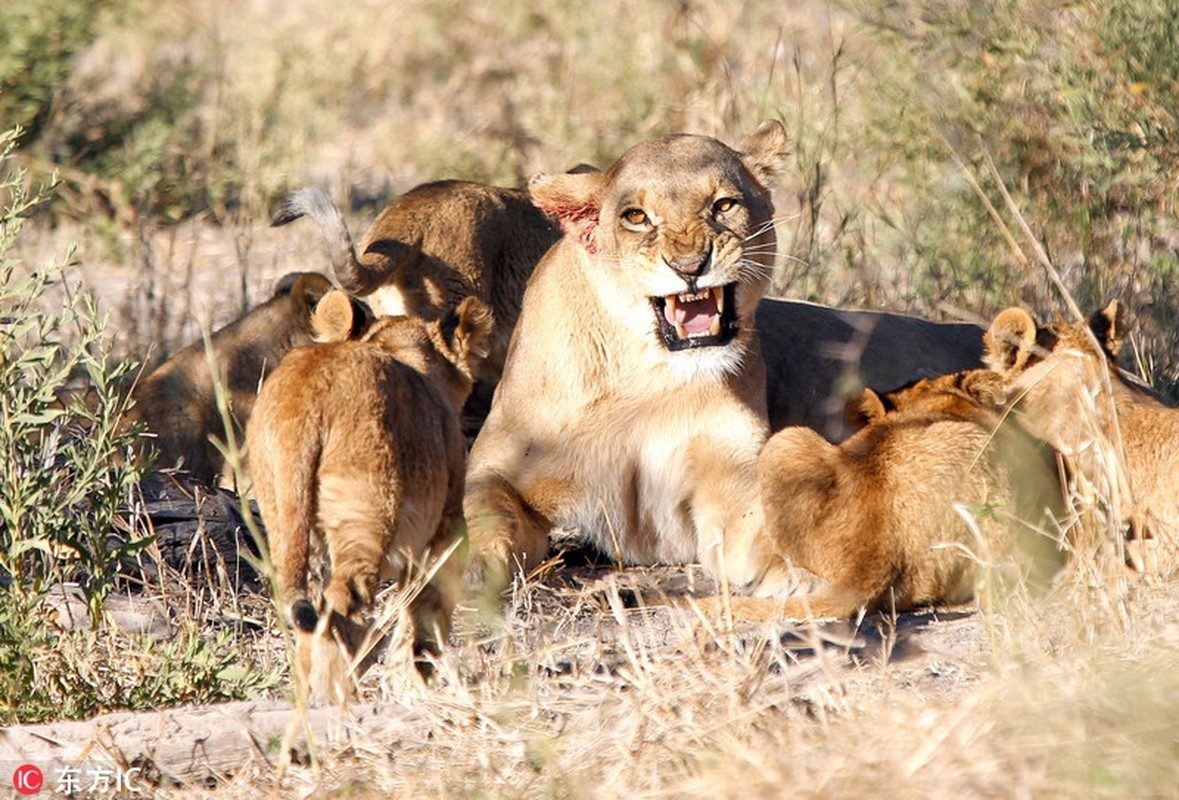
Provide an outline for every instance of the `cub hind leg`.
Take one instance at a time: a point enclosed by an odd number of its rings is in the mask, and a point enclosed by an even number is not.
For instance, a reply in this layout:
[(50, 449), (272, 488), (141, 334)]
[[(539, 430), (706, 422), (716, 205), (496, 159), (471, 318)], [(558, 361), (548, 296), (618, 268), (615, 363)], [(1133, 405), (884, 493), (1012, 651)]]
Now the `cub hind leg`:
[(368, 482), (324, 472), (319, 475), (317, 530), (325, 545), (330, 574), (317, 609), (306, 596), (306, 566), (301, 580), (303, 589), (290, 604), (292, 621), (297, 637), (297, 664), (305, 676), (312, 694), (340, 702), (352, 696), (355, 680), (373, 659), (371, 651), (358, 663), (371, 627), (367, 619), (381, 578), (391, 533), (388, 515)]

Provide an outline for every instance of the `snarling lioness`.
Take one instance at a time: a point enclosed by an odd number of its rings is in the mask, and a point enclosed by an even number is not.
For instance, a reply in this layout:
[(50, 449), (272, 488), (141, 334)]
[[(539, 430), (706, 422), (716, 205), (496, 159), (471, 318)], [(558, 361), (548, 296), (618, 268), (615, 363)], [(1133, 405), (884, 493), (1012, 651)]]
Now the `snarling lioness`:
[(1038, 324), (1024, 308), (1009, 308), (997, 315), (986, 337), (986, 362), (1007, 381), (1015, 413), (1026, 428), (1052, 445), (1068, 463), (1078, 497), (1104, 504), (1129, 526), (1126, 557), (1134, 569), (1170, 572), (1179, 567), (1179, 410), (1167, 407), (1141, 387), (1135, 385), (1116, 367), (1125, 327), (1123, 308), (1115, 299), (1084, 322)]
[(770, 278), (776, 245), (768, 180), (782, 168), (788, 148), (784, 127), (770, 121), (733, 149), (707, 136), (673, 135), (635, 146), (606, 172), (537, 176), (529, 187), (536, 205), (558, 218), (566, 235), (541, 261), (529, 284), (492, 410), (472, 450), (464, 505), (474, 563), (471, 575), (502, 580), (514, 565), (527, 569), (547, 555), (551, 527), (578, 528), (597, 548), (627, 564), (699, 562), (738, 586), (755, 584), (767, 562), (756, 541), (761, 522), (756, 483), (756, 455), (767, 433), (764, 368), (754, 327), (754, 312)]

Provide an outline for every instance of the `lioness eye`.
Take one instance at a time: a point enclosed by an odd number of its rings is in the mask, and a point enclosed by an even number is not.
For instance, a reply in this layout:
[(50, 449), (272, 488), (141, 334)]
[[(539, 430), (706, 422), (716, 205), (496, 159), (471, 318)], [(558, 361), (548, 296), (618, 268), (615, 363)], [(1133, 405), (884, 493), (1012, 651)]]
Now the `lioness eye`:
[(648, 218), (643, 210), (636, 208), (628, 208), (622, 214), (622, 218), (631, 225), (640, 226), (647, 224)]
[(733, 198), (721, 198), (715, 202), (713, 208), (714, 214), (723, 214), (730, 211), (738, 205), (738, 201)]

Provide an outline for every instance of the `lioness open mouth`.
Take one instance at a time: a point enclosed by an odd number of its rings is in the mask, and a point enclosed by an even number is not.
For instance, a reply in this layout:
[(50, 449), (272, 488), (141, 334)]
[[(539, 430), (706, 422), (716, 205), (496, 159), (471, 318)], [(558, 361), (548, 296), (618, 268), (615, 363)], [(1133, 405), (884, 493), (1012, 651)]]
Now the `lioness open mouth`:
[(660, 336), (667, 348), (672, 351), (694, 348), (726, 345), (734, 337), (738, 328), (734, 298), (736, 283), (730, 283), (723, 286), (709, 287), (698, 291), (651, 298)]

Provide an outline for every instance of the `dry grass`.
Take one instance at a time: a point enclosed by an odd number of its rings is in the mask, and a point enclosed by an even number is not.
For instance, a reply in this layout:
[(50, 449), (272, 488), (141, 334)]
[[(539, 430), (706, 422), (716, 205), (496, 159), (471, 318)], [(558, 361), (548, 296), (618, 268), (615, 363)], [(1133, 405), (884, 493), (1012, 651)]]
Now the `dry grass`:
[(1003, 610), (950, 609), (815, 628), (778, 625), (732, 627), (660, 604), (661, 594), (710, 589), (697, 569), (614, 570), (584, 567), (561, 570), (547, 579), (519, 584), (504, 619), (467, 625), (439, 662), (440, 680), (428, 689), (378, 668), (366, 681), (366, 699), (403, 705), (409, 720), (390, 734), (356, 732), (347, 749), (317, 753), (314, 763), (286, 767), (280, 779), (270, 767), (246, 770), (215, 790), (215, 797), (252, 797), (267, 785), (283, 796), (349, 797), (410, 796), (646, 797), (877, 796), (1172, 796), (1179, 748), (1173, 719), (1179, 691), (1172, 665), (1179, 646), (1174, 590), (1138, 584), (1115, 604), (1079, 602), (1077, 586), (1033, 602), (1017, 594)]
[[(1135, 312), (1138, 361), (1163, 388), (1176, 381), (1179, 307), (1167, 288), (1179, 272), (1179, 234), (1174, 201), (1179, 180), (1166, 131), (1173, 128), (1173, 80), (1143, 81), (1140, 48), (1158, 40), (1156, 73), (1169, 76), (1178, 50), (1166, 46), (1167, 0), (1136, 0), (1139, 22), (1091, 1), (1064, 8), (1039, 0), (986, 6), (913, 0), (888, 6), (812, 0), (788, 6), (764, 0), (733, 6), (713, 0), (639, 7), (614, 0), (583, 7), (498, 0), (478, 7), (414, 0), (396, 6), (365, 1), (326, 11), (312, 2), (213, 2), (194, 7), (149, 2), (126, 18), (114, 15), (58, 88), (44, 132), (27, 154), (31, 164), (47, 173), (53, 153), (66, 153), (63, 194), (53, 216), (83, 224), (57, 233), (78, 241), (86, 279), (120, 312), (127, 353), (162, 355), (197, 337), (196, 316), (221, 324), (258, 298), (282, 272), (324, 264), (318, 242), (297, 226), (274, 234), (264, 226), (280, 192), (306, 183), (322, 186), (350, 211), (357, 234), (391, 194), (442, 176), (510, 184), (586, 161), (605, 166), (635, 141), (672, 131), (695, 131), (734, 140), (768, 116), (784, 120), (794, 143), (794, 167), (776, 188), (783, 258), (775, 287), (784, 294), (827, 302), (919, 311), (926, 316), (986, 317), (1016, 301), (1048, 316), (1063, 302), (986, 207), (1006, 213), (986, 162), (991, 158), (1079, 303), (1087, 308), (1118, 296)], [(78, 142), (105, 143), (112, 155), (89, 160)]]

